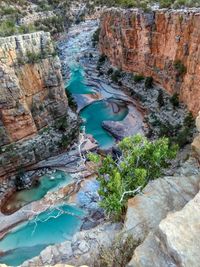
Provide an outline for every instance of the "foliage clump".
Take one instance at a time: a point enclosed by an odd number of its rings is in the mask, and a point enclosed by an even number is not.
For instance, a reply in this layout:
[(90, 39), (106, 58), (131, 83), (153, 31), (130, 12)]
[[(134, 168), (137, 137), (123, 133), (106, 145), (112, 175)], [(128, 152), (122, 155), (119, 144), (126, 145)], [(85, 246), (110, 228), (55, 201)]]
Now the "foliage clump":
[(149, 11), (149, 7), (154, 4), (159, 4), (160, 8), (180, 8), (184, 6), (189, 7), (200, 7), (200, 3), (199, 0), (155, 0), (157, 1), (153, 0), (97, 0), (94, 2), (98, 2), (98, 3), (110, 6), (120, 6), (128, 8), (135, 8), (135, 7), (143, 9), (145, 11)]
[(146, 77), (145, 82), (145, 88), (152, 88), (153, 84), (153, 77)]
[[(101, 166), (98, 170), (98, 180), (100, 184), (99, 192), (101, 199), (100, 205), (104, 208), (108, 216), (117, 220), (121, 219), (125, 211), (128, 198), (134, 195), (144, 188), (149, 181), (158, 178), (163, 174), (163, 170), (168, 167), (171, 159), (175, 158), (177, 151), (177, 146), (170, 146), (168, 138), (161, 138), (155, 141), (151, 142), (141, 135), (136, 135), (134, 136), (125, 138), (119, 143), (119, 147), (121, 154), (117, 159), (109, 155), (102, 160)], [(89, 159), (93, 161), (93, 157), (90, 154)]]
[(181, 76), (185, 74), (187, 71), (187, 69), (184, 65), (180, 60), (176, 60), (174, 63), (174, 66), (177, 72), (177, 75)]
[(67, 96), (68, 102), (69, 105), (71, 109), (75, 112), (76, 112), (77, 108), (77, 104), (73, 97), (72, 93), (70, 92), (68, 88), (66, 88), (65, 92)]
[(119, 83), (119, 79), (123, 78), (122, 77), (122, 71), (118, 69), (117, 69), (115, 70), (114, 70), (111, 76), (111, 80), (116, 83)]
[(92, 42), (94, 47), (98, 44), (99, 40), (100, 31), (100, 27), (98, 27), (96, 31), (94, 33), (92, 38)]
[(174, 93), (170, 99), (170, 101), (174, 108), (175, 108), (179, 106), (179, 94), (178, 93)]
[(14, 183), (15, 181), (15, 185), (17, 190), (22, 190), (20, 189), (24, 188), (24, 178), (25, 170), (21, 167), (20, 167), (17, 172), (16, 177)]
[(55, 128), (62, 132), (65, 132), (69, 125), (68, 124), (66, 117), (61, 117), (63, 118), (59, 118), (55, 123)]
[(160, 109), (163, 105), (164, 107), (165, 102), (164, 101), (163, 90), (161, 89), (159, 89), (157, 100), (159, 107)]
[(143, 79), (144, 81), (144, 76), (142, 75), (134, 75), (133, 79), (135, 83), (138, 83), (142, 81)]
[(104, 54), (101, 54), (99, 57), (97, 65), (97, 70), (100, 70), (102, 66), (105, 62), (107, 58), (108, 57)]

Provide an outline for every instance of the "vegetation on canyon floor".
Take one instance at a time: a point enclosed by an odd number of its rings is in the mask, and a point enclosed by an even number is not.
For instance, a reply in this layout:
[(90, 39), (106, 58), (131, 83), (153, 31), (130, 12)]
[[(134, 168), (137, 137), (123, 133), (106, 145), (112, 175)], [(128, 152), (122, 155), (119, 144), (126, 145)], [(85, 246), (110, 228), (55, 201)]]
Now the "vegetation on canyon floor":
[[(28, 6), (32, 3), (27, 0), (21, 0), (15, 1), (12, 0), (8, 1), (3, 1), (0, 4), (0, 17), (4, 18), (0, 24), (0, 37), (8, 36), (16, 34), (20, 34), (29, 33), (36, 31), (42, 30), (51, 32), (52, 34), (56, 34), (64, 31), (66, 26), (70, 24), (70, 18), (66, 16), (71, 4), (78, 1), (60, 0), (53, 1), (51, 0), (40, 1), (38, 0), (33, 3), (37, 5), (37, 9), (34, 12), (42, 12), (55, 11), (55, 15), (51, 17), (40, 19), (32, 23), (22, 25), (19, 23), (21, 18), (25, 17), (28, 14), (32, 14), (33, 12)], [(160, 8), (180, 8), (184, 6), (189, 7), (199, 7), (200, 5), (199, 0), (136, 0), (95, 0), (91, 2), (86, 0), (84, 2), (87, 7), (88, 11), (93, 10), (95, 6), (121, 6), (127, 8), (136, 7), (144, 9), (146, 12), (154, 4), (159, 4)], [(94, 38), (93, 43), (95, 44), (97, 40)], [(84, 18), (79, 17), (79, 21)]]
[(100, 184), (99, 192), (101, 199), (100, 205), (104, 208), (108, 216), (113, 219), (117, 220), (121, 219), (126, 209), (127, 201), (130, 197), (140, 192), (147, 184), (151, 180), (158, 178), (163, 174), (163, 170), (170, 165), (169, 161), (176, 157), (178, 146), (176, 145), (170, 145), (168, 138), (163, 138), (153, 141), (149, 141), (144, 137), (140, 135), (136, 135), (134, 136), (125, 138), (119, 143), (118, 148), (119, 150), (116, 157), (109, 155), (104, 158), (101, 163), (100, 162), (100, 156), (93, 154), (88, 155), (89, 159), (98, 165), (100, 163), (100, 167), (97, 168), (98, 178), (97, 178)]
[(200, 4), (199, 0), (98, 0), (97, 3), (112, 6), (119, 6), (131, 8), (132, 6), (133, 8), (136, 7), (141, 8), (147, 10), (151, 5), (155, 4), (159, 4), (160, 8), (180, 8), (184, 6), (191, 7), (199, 7), (200, 5)]
[[(145, 116), (145, 121), (149, 126), (149, 131), (147, 135), (150, 138), (156, 138), (165, 137), (169, 138), (171, 144), (178, 144), (180, 148), (182, 148), (191, 141), (194, 132), (195, 124), (194, 119), (191, 113), (185, 110), (185, 114), (183, 119), (175, 122), (173, 117), (172, 120), (166, 119), (161, 117), (159, 111), (163, 111), (167, 114), (170, 108), (174, 113), (178, 112), (178, 108), (184, 108), (182, 104), (179, 99), (179, 94), (176, 92), (170, 97), (164, 90), (160, 88), (153, 93), (157, 96), (153, 102), (156, 101), (157, 103), (157, 108), (151, 108), (147, 107), (149, 114), (148, 116)], [(151, 92), (154, 87), (154, 81), (153, 77), (144, 77), (144, 75), (135, 73), (133, 74), (128, 74), (120, 69), (113, 67), (108, 63), (108, 58), (104, 55), (100, 55), (97, 65), (97, 70), (99, 71), (99, 75), (105, 75), (113, 82), (120, 86), (123, 85), (123, 80), (130, 80), (129, 85), (128, 91), (131, 97), (138, 100), (141, 104), (141, 105), (145, 107), (148, 100), (148, 92)], [(173, 65), (175, 69), (177, 79), (181, 81), (187, 70), (184, 65), (180, 60), (176, 60)], [(143, 88), (143, 92), (133, 91), (137, 83), (140, 88)], [(152, 101), (152, 95), (150, 100)]]

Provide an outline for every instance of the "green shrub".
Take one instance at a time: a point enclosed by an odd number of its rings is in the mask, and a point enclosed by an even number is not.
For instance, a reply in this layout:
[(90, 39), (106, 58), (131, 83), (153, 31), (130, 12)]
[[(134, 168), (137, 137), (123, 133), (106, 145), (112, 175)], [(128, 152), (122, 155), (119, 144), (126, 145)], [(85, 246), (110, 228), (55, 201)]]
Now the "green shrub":
[(164, 106), (164, 102), (163, 91), (162, 89), (159, 89), (157, 100), (158, 104), (160, 108), (163, 106)]
[(101, 167), (98, 170), (98, 180), (100, 184), (99, 192), (101, 199), (100, 205), (103, 207), (108, 215), (115, 220), (119, 220), (125, 211), (128, 198), (139, 192), (148, 182), (161, 176), (163, 172), (163, 169), (169, 166), (169, 160), (174, 158), (176, 156), (177, 146), (170, 146), (168, 138), (162, 138), (152, 142), (149, 141), (144, 137), (140, 135), (135, 135), (137, 136), (128, 137), (119, 143), (119, 148), (122, 154), (118, 161), (110, 155), (103, 159)]
[(21, 167), (19, 167), (17, 171), (17, 173), (15, 179), (15, 185), (17, 190), (22, 190), (20, 189), (24, 188), (24, 179), (23, 179), (25, 174), (25, 170)]
[(174, 108), (179, 106), (179, 94), (178, 93), (174, 93), (172, 97), (171, 96), (170, 101)]
[(180, 8), (181, 6), (196, 7), (200, 7), (200, 3), (199, 0), (159, 0), (155, 1), (149, 0), (96, 0), (95, 3), (99, 5), (116, 6), (120, 6), (128, 8), (133, 8), (135, 7), (143, 9), (145, 11), (149, 11), (149, 5), (156, 2), (156, 3), (160, 4), (160, 7), (163, 8)]
[(26, 56), (27, 58), (27, 63), (34, 64), (40, 62), (40, 61), (42, 57), (41, 58), (41, 53), (29, 52), (31, 51), (27, 52)]
[(180, 148), (182, 148), (189, 143), (191, 136), (191, 129), (187, 127), (183, 127), (177, 134), (176, 136), (172, 138), (172, 141), (178, 144)]
[(98, 60), (96, 69), (99, 70), (100, 70), (102, 66), (105, 62), (107, 58), (107, 56), (103, 54), (101, 55), (100, 55)]
[(18, 33), (21, 34), (25, 34), (35, 32), (36, 30), (35, 26), (32, 24), (28, 24), (30, 25), (22, 25), (19, 27), (18, 28)]
[(114, 71), (113, 68), (109, 68), (107, 72), (107, 75), (109, 76), (114, 73), (112, 72)]
[(62, 148), (67, 148), (70, 143), (70, 138), (68, 136), (64, 135), (63, 135), (59, 144), (59, 147)]
[(185, 118), (184, 121), (184, 125), (185, 127), (189, 127), (190, 129), (190, 127), (194, 128), (195, 124), (195, 120), (191, 112), (189, 112)]
[(153, 78), (151, 77), (147, 77), (145, 80), (145, 87), (148, 88), (152, 88), (153, 84)]
[(36, 29), (33, 24), (28, 25), (24, 25), (18, 26), (15, 24), (15, 20), (13, 19), (9, 19), (0, 23), (0, 37), (5, 37), (17, 34), (23, 34), (32, 32), (36, 31)]
[(16, 33), (15, 22), (12, 20), (7, 20), (0, 23), (0, 37), (4, 37), (12, 35)]
[(96, 46), (98, 43), (99, 41), (100, 29), (101, 31), (100, 26), (94, 33), (92, 39), (93, 46)]
[(111, 80), (116, 83), (119, 83), (119, 79), (122, 77), (122, 73), (121, 70), (116, 69), (118, 70), (114, 70), (111, 76)]
[(56, 121), (54, 127), (55, 125), (55, 128), (62, 132), (65, 132), (68, 127), (68, 123), (66, 117), (63, 117), (57, 120)]
[(142, 81), (143, 79), (144, 81), (144, 76), (142, 75), (134, 75), (134, 79), (133, 77), (135, 83), (138, 83)]
[(36, 21), (35, 23), (35, 27), (39, 30), (49, 31), (51, 34), (55, 34), (59, 33), (64, 32), (65, 29), (64, 24), (64, 20), (62, 16), (53, 16), (55, 17), (50, 17), (45, 19)]
[(108, 57), (104, 54), (100, 55), (100, 56), (98, 60), (98, 63), (102, 64), (105, 63), (105, 62), (107, 58)]
[(187, 71), (187, 69), (184, 65), (180, 60), (176, 60), (174, 63), (174, 66), (176, 70), (178, 75), (180, 75), (180, 76), (185, 74)]
[(159, 3), (160, 3), (160, 7), (163, 8), (167, 8), (171, 7), (171, 6), (174, 1), (175, 0), (160, 0)]
[(75, 111), (77, 110), (77, 104), (74, 99), (70, 91), (66, 88), (66, 90), (65, 91), (68, 99), (68, 103), (72, 110)]

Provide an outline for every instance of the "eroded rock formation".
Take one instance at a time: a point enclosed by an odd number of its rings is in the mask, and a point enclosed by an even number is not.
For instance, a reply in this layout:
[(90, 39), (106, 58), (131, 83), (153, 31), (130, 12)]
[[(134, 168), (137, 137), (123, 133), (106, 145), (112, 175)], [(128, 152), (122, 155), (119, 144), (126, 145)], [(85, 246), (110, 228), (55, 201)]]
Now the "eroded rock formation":
[(200, 108), (200, 53), (199, 49), (200, 35), (200, 10), (196, 9), (172, 11), (173, 10), (159, 10), (148, 14), (141, 11), (131, 9), (127, 10), (117, 9), (108, 9), (102, 14), (101, 21), (100, 46), (101, 53), (105, 54), (110, 60), (113, 65), (126, 71), (133, 72), (153, 77), (155, 81), (159, 83), (170, 93), (178, 92), (182, 101), (186, 103), (189, 109), (196, 116)]
[[(55, 54), (49, 33), (37, 32), (36, 33), (0, 38), (0, 147), (1, 151), (0, 156), (0, 177), (17, 168), (27, 166), (35, 163), (49, 156), (56, 151), (58, 143), (62, 139), (63, 133), (57, 132), (54, 128), (48, 129), (58, 120), (63, 119), (68, 126), (69, 144), (70, 142), (70, 134), (73, 134), (76, 129), (76, 118), (68, 115), (68, 103), (61, 74), (59, 58)], [(46, 127), (45, 131), (41, 132), (44, 127)], [(73, 131), (70, 130), (74, 127)]]

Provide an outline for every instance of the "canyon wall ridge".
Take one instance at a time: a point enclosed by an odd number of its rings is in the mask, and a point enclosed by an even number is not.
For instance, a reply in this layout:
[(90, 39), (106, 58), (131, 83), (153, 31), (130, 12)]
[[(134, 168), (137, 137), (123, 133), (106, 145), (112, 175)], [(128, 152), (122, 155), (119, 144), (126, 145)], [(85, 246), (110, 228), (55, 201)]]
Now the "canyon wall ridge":
[(174, 10), (158, 10), (147, 13), (134, 9), (123, 10), (125, 9), (110, 8), (104, 11), (101, 17), (101, 25), (100, 40), (99, 44), (101, 53), (106, 55), (109, 59), (112, 65), (128, 72), (135, 72), (147, 76), (152, 76), (157, 83), (158, 83), (171, 94), (177, 92), (180, 96), (180, 100), (184, 102), (192, 113), (196, 116), (200, 108), (200, 26), (200, 9)]
[[(70, 140), (70, 135), (74, 135), (77, 128), (76, 123), (77, 119), (69, 115), (68, 102), (61, 73), (61, 66), (60, 61), (55, 52), (49, 33), (43, 32), (36, 32), (34, 33), (0, 38), (0, 164), (0, 177), (15, 169), (30, 165), (50, 156), (59, 148), (57, 146), (66, 132)], [(53, 126), (57, 121), (59, 125), (63, 122), (68, 124), (66, 131), (62, 133)]]

